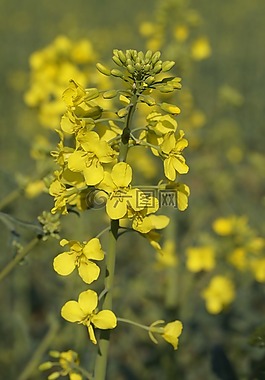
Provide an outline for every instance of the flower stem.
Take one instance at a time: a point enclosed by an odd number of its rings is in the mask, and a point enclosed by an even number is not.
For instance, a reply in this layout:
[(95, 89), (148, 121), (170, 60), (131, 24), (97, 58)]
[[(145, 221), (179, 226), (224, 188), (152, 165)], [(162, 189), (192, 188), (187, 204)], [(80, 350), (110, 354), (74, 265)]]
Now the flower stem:
[[(111, 226), (109, 236), (109, 247), (108, 252), (106, 258), (106, 267), (105, 288), (107, 291), (103, 303), (102, 308), (105, 310), (112, 310), (113, 289), (114, 275), (115, 269), (116, 249), (118, 234), (119, 224), (119, 220), (111, 220)], [(94, 376), (94, 380), (104, 380), (106, 375), (107, 362), (110, 337), (110, 330), (101, 330), (100, 334), (100, 338), (98, 344), (98, 353), (96, 359)]]
[(37, 238), (32, 239), (16, 256), (10, 261), (0, 273), (0, 283), (13, 269), (29, 252), (39, 243), (41, 239), (39, 237), (35, 237)]
[(137, 103), (138, 98), (136, 94), (135, 93), (132, 97), (131, 102), (129, 106), (129, 110), (127, 116), (126, 123), (125, 127), (121, 136), (121, 140), (119, 156), (118, 161), (121, 162), (125, 162), (126, 160), (129, 147), (129, 142), (131, 131), (131, 126), (133, 115), (135, 111)]
[[(109, 245), (106, 257), (106, 265), (105, 288), (107, 291), (102, 306), (103, 310), (112, 310), (113, 289), (116, 255), (116, 249), (118, 236), (119, 224), (119, 220), (111, 220), (109, 236)], [(94, 376), (94, 380), (105, 380), (106, 374), (108, 355), (110, 336), (110, 330), (101, 330), (98, 346), (99, 346), (95, 364)], [(138, 97), (135, 93), (132, 97), (124, 128), (121, 137), (120, 148), (118, 160), (120, 162), (125, 162), (128, 154), (130, 134), (132, 120), (137, 104)]]

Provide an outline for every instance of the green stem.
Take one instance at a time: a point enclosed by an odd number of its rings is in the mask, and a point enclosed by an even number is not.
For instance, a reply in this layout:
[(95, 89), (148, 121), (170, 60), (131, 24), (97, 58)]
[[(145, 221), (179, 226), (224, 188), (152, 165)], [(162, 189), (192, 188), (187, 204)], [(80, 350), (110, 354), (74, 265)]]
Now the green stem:
[(131, 130), (131, 126), (133, 115), (135, 111), (137, 103), (138, 97), (135, 93), (131, 99), (131, 103), (129, 106), (129, 110), (127, 115), (126, 124), (122, 134), (121, 139), (120, 149), (118, 161), (121, 162), (125, 162), (126, 160), (129, 147), (129, 142)]
[(14, 257), (12, 261), (10, 261), (0, 273), (0, 283), (13, 269), (29, 252), (39, 243), (41, 239), (38, 237), (37, 237), (33, 239)]
[[(103, 309), (112, 310), (113, 291), (114, 275), (115, 271), (116, 251), (119, 226), (119, 220), (111, 220), (111, 223), (109, 235), (109, 243), (108, 252), (106, 258), (106, 265), (105, 288), (107, 291), (102, 306)], [(98, 346), (98, 353), (96, 358), (94, 374), (94, 380), (105, 380), (106, 374), (110, 337), (110, 330), (101, 330)], [(126, 120), (125, 127), (121, 136), (120, 149), (118, 160), (120, 162), (125, 162), (127, 157), (129, 146), (130, 132), (132, 120), (136, 107), (138, 98), (135, 93), (132, 97)]]
[(136, 326), (145, 330), (149, 331), (150, 327), (151, 326), (147, 326), (133, 321), (123, 318), (118, 317), (117, 320), (120, 322), (122, 322)]
[[(115, 267), (116, 255), (116, 249), (118, 234), (119, 224), (119, 220), (111, 220), (111, 227), (109, 235), (109, 248), (108, 253), (106, 259), (106, 267), (105, 288), (107, 291), (103, 302), (102, 309), (112, 310), (113, 288)], [(110, 330), (101, 330), (100, 334), (100, 338), (98, 344), (98, 352), (95, 365), (94, 380), (104, 380), (106, 375), (107, 361), (108, 357), (108, 353), (110, 338)]]

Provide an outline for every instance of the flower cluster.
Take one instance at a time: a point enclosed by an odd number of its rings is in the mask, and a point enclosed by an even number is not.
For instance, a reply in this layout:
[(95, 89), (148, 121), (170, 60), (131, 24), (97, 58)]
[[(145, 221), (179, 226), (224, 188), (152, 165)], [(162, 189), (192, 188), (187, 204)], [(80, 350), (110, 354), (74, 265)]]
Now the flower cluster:
[(52, 358), (57, 359), (56, 361), (48, 361), (43, 363), (38, 367), (42, 371), (53, 369), (56, 369), (48, 376), (48, 380), (53, 380), (57, 379), (62, 376), (67, 376), (68, 374), (70, 380), (82, 380), (83, 378), (79, 370), (79, 361), (78, 354), (74, 351), (71, 350), (62, 352), (56, 351), (54, 350), (49, 353)]
[[(66, 301), (61, 310), (61, 315), (65, 320), (87, 326), (90, 341), (96, 345), (98, 341), (95, 329), (104, 330), (115, 329), (118, 320), (112, 309), (112, 302), (106, 302), (112, 285), (109, 283), (114, 263), (110, 268), (108, 261), (112, 260), (113, 252), (104, 253), (99, 238), (104, 231), (109, 231), (116, 241), (121, 232), (135, 231), (145, 237), (157, 251), (162, 252), (157, 236), (157, 231), (165, 228), (169, 223), (169, 217), (158, 213), (160, 206), (159, 191), (168, 191), (176, 195), (178, 209), (182, 211), (188, 207), (189, 187), (179, 181), (179, 176), (189, 171), (182, 152), (188, 143), (182, 130), (177, 130), (176, 116), (180, 113), (180, 109), (173, 104), (165, 102), (156, 102), (154, 95), (171, 92), (181, 87), (179, 77), (162, 76), (175, 65), (172, 61), (162, 61), (160, 52), (153, 53), (149, 50), (145, 53), (134, 50), (114, 50), (113, 61), (119, 68), (108, 69), (101, 64), (97, 64), (98, 70), (106, 76), (122, 79), (124, 88), (117, 90), (100, 90), (96, 88), (85, 88), (73, 79), (62, 95), (66, 110), (61, 120), (61, 128), (58, 132), (60, 139), (57, 150), (52, 153), (58, 167), (50, 184), (49, 191), (54, 198), (52, 213), (66, 214), (73, 208), (79, 211), (93, 208), (97, 201), (96, 194), (100, 194), (104, 201), (103, 206), (110, 221), (110, 228), (105, 229), (96, 237), (84, 242), (62, 239), (60, 243), (63, 248), (68, 245), (69, 249), (59, 254), (53, 261), (54, 270), (60, 275), (68, 276), (76, 269), (83, 282), (89, 285), (98, 280), (100, 275), (100, 266), (97, 262), (106, 259), (107, 270), (104, 288), (99, 297), (96, 291), (89, 289), (80, 293), (77, 300)], [(157, 192), (146, 192), (144, 186), (135, 184), (133, 163), (126, 162), (129, 150), (137, 150), (139, 147), (144, 148), (162, 163), (164, 178), (151, 188)], [(152, 340), (157, 343), (153, 333), (159, 334), (176, 349), (182, 329), (182, 322), (176, 321), (167, 324), (163, 327), (156, 327), (156, 323), (150, 326), (149, 333)], [(133, 120), (136, 109), (147, 106), (152, 110), (145, 118), (146, 122), (145, 127), (133, 128)]]

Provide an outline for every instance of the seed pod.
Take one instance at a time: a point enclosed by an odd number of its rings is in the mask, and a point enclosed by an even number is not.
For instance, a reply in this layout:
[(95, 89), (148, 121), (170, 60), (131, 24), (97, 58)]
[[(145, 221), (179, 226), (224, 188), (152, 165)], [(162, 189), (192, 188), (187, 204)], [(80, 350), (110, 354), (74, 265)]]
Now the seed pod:
[(115, 90), (110, 90), (103, 93), (103, 98), (106, 99), (111, 99), (117, 96), (117, 91)]
[(180, 108), (175, 105), (163, 102), (163, 103), (160, 104), (161, 109), (171, 114), (179, 114), (180, 112)]
[(119, 70), (117, 69), (111, 69), (110, 74), (111, 72), (111, 75), (116, 77), (120, 77), (122, 78), (124, 74)]
[(173, 61), (166, 61), (162, 63), (162, 72), (166, 72), (170, 70), (175, 64), (175, 62)]
[(96, 66), (98, 70), (98, 71), (107, 76), (110, 76), (111, 74), (110, 70), (100, 63), (97, 63)]
[(122, 67), (123, 65), (123, 64), (120, 59), (116, 56), (114, 55), (112, 58), (112, 59), (117, 65)]

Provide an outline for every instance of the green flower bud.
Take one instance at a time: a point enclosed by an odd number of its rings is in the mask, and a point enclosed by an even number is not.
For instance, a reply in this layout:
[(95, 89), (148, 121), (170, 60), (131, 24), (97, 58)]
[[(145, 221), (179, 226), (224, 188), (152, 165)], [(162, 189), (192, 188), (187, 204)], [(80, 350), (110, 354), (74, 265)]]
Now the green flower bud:
[(162, 68), (162, 65), (159, 60), (155, 65), (152, 71), (154, 72), (152, 73), (159, 74), (157, 73), (161, 72)]
[(43, 371), (47, 370), (51, 368), (55, 365), (53, 362), (47, 361), (49, 362), (45, 362), (39, 365), (38, 369), (41, 371)]
[(135, 69), (139, 72), (141, 71), (142, 67), (142, 65), (141, 64), (137, 62), (135, 65)]
[(149, 64), (145, 64), (143, 68), (144, 72), (146, 72), (146, 73), (150, 71), (151, 67), (151, 65)]
[(77, 117), (86, 118), (93, 118), (94, 120), (100, 118), (102, 114), (103, 109), (99, 106), (94, 106), (87, 109), (84, 109), (80, 107), (76, 107), (75, 112), (75, 113)]
[(148, 50), (145, 55), (145, 62), (148, 63), (152, 57), (153, 54), (151, 50)]
[(86, 89), (86, 95), (85, 100), (88, 101), (89, 101), (98, 97), (99, 96), (99, 92), (97, 88), (88, 88), (90, 89)]
[(119, 58), (114, 55), (112, 58), (112, 59), (117, 65), (122, 67), (123, 65), (123, 64)]
[(175, 64), (175, 62), (173, 61), (166, 61), (162, 63), (162, 72), (166, 72), (170, 70)]
[(100, 63), (97, 63), (96, 66), (98, 70), (98, 71), (107, 76), (110, 76), (111, 75), (111, 71), (105, 67), (105, 66)]
[(163, 86), (159, 86), (158, 88), (160, 92), (165, 93), (173, 92), (174, 91), (174, 87), (170, 85), (165, 85)]
[(121, 62), (124, 63), (126, 62), (126, 57), (123, 51), (119, 50), (118, 51), (118, 56)]
[(121, 77), (121, 79), (124, 75), (120, 70), (116, 69), (112, 69), (110, 72), (112, 76), (119, 77)]
[(141, 59), (139, 60), (143, 62), (145, 58), (144, 53), (141, 51), (138, 52), (138, 58)]
[(154, 99), (155, 98), (150, 97), (152, 96), (146, 95), (142, 95), (139, 97), (140, 101), (145, 103), (149, 106), (154, 106), (156, 103)]
[(148, 76), (150, 77), (146, 78), (145, 82), (149, 87), (153, 82), (154, 84), (155, 78), (154, 76)]
[(163, 102), (163, 103), (160, 104), (161, 109), (171, 114), (179, 114), (180, 112), (180, 108), (175, 105)]
[(135, 69), (132, 65), (128, 65), (127, 68), (127, 69), (130, 74), (134, 74), (135, 73)]
[(154, 53), (151, 60), (154, 65), (159, 61), (161, 55), (162, 54), (158, 51)]
[(125, 117), (128, 113), (128, 108), (124, 108), (120, 109), (117, 113), (117, 115), (121, 118)]
[(61, 372), (56, 372), (52, 373), (52, 374), (48, 376), (48, 380), (54, 380), (59, 378), (61, 374), (59, 373)]
[(117, 96), (117, 91), (115, 90), (110, 90), (103, 93), (103, 98), (105, 99), (109, 99), (113, 98)]

